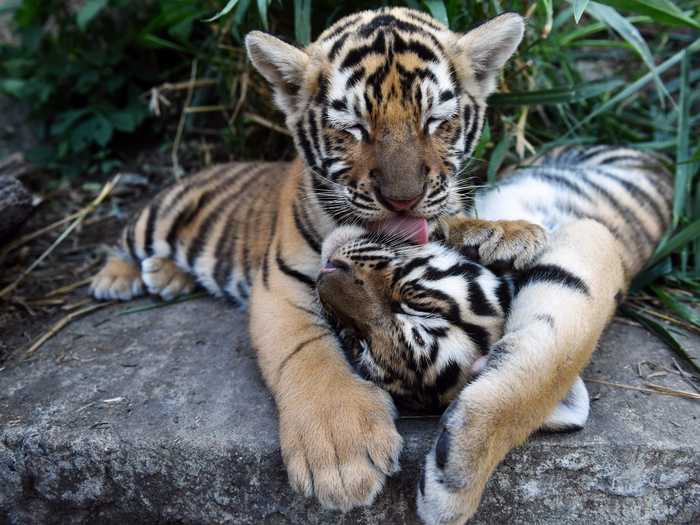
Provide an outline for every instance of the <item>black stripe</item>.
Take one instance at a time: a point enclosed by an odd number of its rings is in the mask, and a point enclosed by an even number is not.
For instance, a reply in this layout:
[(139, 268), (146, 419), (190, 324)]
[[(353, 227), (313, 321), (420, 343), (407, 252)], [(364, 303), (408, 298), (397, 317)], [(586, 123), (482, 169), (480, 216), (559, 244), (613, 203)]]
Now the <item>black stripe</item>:
[(286, 356), (283, 360), (278, 368), (278, 381), (281, 376), (283, 370), (290, 360), (310, 344), (323, 338), (334, 335), (329, 332), (311, 338), (304, 341), (295, 347), (295, 349)]
[[(225, 180), (213, 189), (205, 193), (200, 201), (206, 206), (211, 198), (220, 198), (214, 208), (209, 212), (200, 225), (186, 252), (186, 260), (189, 267), (193, 268), (196, 261), (202, 253), (207, 245), (210, 230), (216, 223), (219, 218), (227, 212), (229, 216), (225, 225), (229, 226), (229, 219), (235, 215), (233, 208), (247, 192), (246, 191), (255, 180), (256, 182), (256, 176), (260, 173), (261, 169), (253, 169), (245, 175), (247, 175), (246, 179), (241, 182), (241, 184), (232, 189), (231, 186), (238, 181)], [(221, 238), (226, 236), (228, 230), (223, 228)], [(217, 248), (219, 244), (217, 241)]]
[(269, 257), (272, 244), (273, 243), (276, 231), (277, 214), (278, 214), (276, 207), (273, 212), (273, 216), (270, 225), (270, 233), (266, 248), (262, 260), (261, 268), (262, 276), (262, 281), (265, 288), (269, 290)]
[(316, 114), (313, 110), (309, 109), (307, 113), (308, 121), (308, 126), (309, 132), (314, 150), (318, 158), (322, 158), (321, 147), (320, 149), (319, 132), (318, 127), (316, 121)]
[(315, 280), (307, 275), (292, 268), (288, 265), (281, 255), (280, 246), (278, 242), (276, 250), (276, 263), (279, 269), (286, 275), (304, 284), (310, 288), (315, 290)]
[[(329, 33), (324, 36), (321, 41), (325, 42), (334, 38), (340, 35), (348, 29), (353, 25), (359, 21), (360, 17), (359, 15), (355, 15), (345, 19), (346, 20), (341, 19), (336, 22), (337, 27), (333, 27), (329, 28)], [(347, 36), (348, 33), (342, 36)]]
[(458, 384), (457, 383), (461, 374), (461, 367), (453, 361), (449, 361), (447, 365), (439, 374), (435, 383), (435, 387), (441, 395)]
[[(239, 220), (241, 215), (236, 213), (233, 209), (228, 215), (224, 226), (222, 230), (222, 234), (217, 240), (216, 245), (214, 250), (216, 263), (212, 277), (219, 287), (231, 297), (234, 297), (230, 292), (226, 292), (226, 288), (229, 283), (231, 276), (236, 265), (235, 259), (238, 234), (241, 225)], [(242, 186), (237, 194), (229, 204), (232, 207), (239, 203), (243, 197), (248, 194), (248, 190), (259, 187), (251, 184), (254, 180), (259, 183), (261, 170), (253, 170), (249, 175), (249, 179), (243, 182)], [(246, 224), (250, 221), (250, 217), (243, 216)], [(260, 190), (257, 195), (258, 197), (263, 193)], [(247, 243), (247, 238), (244, 238), (242, 242)]]
[[(465, 115), (464, 119), (465, 123), (465, 133), (464, 154), (469, 155), (474, 148), (474, 144), (477, 134), (479, 126), (480, 114), (480, 107), (475, 102), (473, 98), (469, 96), (472, 106), (465, 107)], [(469, 126), (468, 128), (466, 127), (467, 109), (470, 117)]]
[(147, 258), (154, 255), (153, 248), (153, 240), (156, 221), (160, 205), (160, 199), (157, 199), (147, 207), (145, 211), (148, 215), (146, 223), (143, 248)]
[(303, 126), (303, 120), (299, 120), (297, 124), (296, 129), (297, 140), (300, 146), (305, 157), (306, 162), (310, 167), (314, 167), (317, 165), (316, 158), (313, 152), (307, 136), (306, 131)]
[(372, 43), (373, 44), (357, 47), (352, 49), (346, 54), (344, 59), (340, 65), (340, 71), (355, 67), (366, 57), (374, 54), (383, 55), (387, 52), (385, 38), (383, 33), (379, 33)]
[(664, 229), (668, 226), (668, 221), (669, 217), (663, 213), (659, 206), (658, 202), (648, 193), (640, 187), (633, 183), (611, 172), (604, 168), (599, 168), (594, 171), (618, 182), (627, 192), (641, 200), (648, 205)]
[(333, 62), (341, 50), (343, 46), (347, 40), (349, 35), (348, 33), (343, 35), (334, 43), (329, 52), (329, 61)]
[(126, 247), (128, 251), (130, 256), (135, 260), (140, 260), (136, 252), (135, 245), (134, 235), (134, 231), (136, 220), (132, 220), (126, 228), (125, 235), (125, 239)]
[(299, 213), (297, 202), (293, 203), (293, 216), (295, 224), (298, 230), (310, 248), (314, 251), (319, 254), (321, 253), (321, 246), (317, 239), (311, 233), (302, 220)]
[[(178, 211), (165, 237), (166, 242), (174, 254), (178, 235), (182, 227), (189, 223), (199, 212), (202, 207), (208, 202), (211, 197), (215, 195), (225, 187), (235, 181), (238, 176), (244, 167), (251, 167), (249, 166), (244, 166), (229, 175), (232, 177), (225, 177), (212, 188), (198, 195), (196, 199), (186, 203), (184, 207)], [(165, 218), (169, 212), (174, 209), (175, 201), (180, 202), (185, 198), (189, 196), (189, 190), (194, 189), (196, 185), (191, 185), (186, 193), (180, 194), (162, 210), (161, 216)], [(203, 186), (210, 181), (214, 180), (217, 175), (221, 175), (224, 171), (217, 171), (205, 179), (201, 180), (197, 187)]]
[(517, 293), (524, 288), (531, 285), (539, 283), (548, 283), (559, 284), (563, 286), (582, 293), (586, 295), (590, 295), (589, 289), (585, 282), (579, 277), (573, 274), (567, 270), (557, 265), (549, 264), (538, 264), (526, 270), (518, 277), (517, 284)]
[(496, 294), (499, 302), (500, 307), (505, 317), (509, 314), (511, 303), (513, 297), (513, 293), (512, 284), (507, 280), (503, 278), (499, 284), (496, 290)]
[(491, 304), (487, 298), (483, 290), (477, 281), (474, 280), (468, 283), (468, 303), (474, 314), (481, 316), (491, 316), (496, 317), (498, 313)]

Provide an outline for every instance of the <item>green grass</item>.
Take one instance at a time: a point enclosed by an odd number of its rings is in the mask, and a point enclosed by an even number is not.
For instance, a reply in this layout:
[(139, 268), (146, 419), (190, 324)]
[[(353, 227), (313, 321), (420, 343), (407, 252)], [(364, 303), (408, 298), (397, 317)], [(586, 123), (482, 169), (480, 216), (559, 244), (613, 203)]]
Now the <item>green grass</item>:
[[(411, 0), (401, 3), (430, 13), (457, 31), (465, 31), (484, 20), (507, 10), (528, 15), (528, 31), (517, 55), (507, 66), (500, 83), (500, 92), (491, 98), (488, 122), (476, 153), (484, 161), (477, 164), (486, 179), (494, 180), (500, 167), (516, 164), (532, 152), (540, 153), (561, 144), (628, 144), (664, 155), (676, 177), (673, 225), (645, 271), (636, 279), (625, 313), (651, 329), (682, 354), (677, 329), (700, 332), (696, 310), (700, 295), (700, 8), (698, 0), (666, 0), (538, 1)], [(317, 36), (328, 24), (353, 11), (382, 5), (366, 1), (348, 3), (302, 0), (194, 0), (153, 0), (140, 4), (138, 16), (121, 18), (119, 57), (143, 61), (139, 52), (158, 67), (157, 79), (149, 77), (149, 82), (188, 80), (192, 61), (196, 59), (200, 78), (216, 79), (216, 86), (195, 90), (191, 105), (224, 105), (220, 113), (188, 116), (185, 129), (189, 138), (199, 138), (195, 130), (204, 124), (219, 129), (227, 148), (238, 158), (277, 158), (292, 151), (287, 136), (260, 126), (260, 117), (281, 125), (282, 118), (271, 106), (268, 88), (246, 63), (241, 40), (250, 29), (265, 29), (303, 45)], [(66, 35), (80, 34), (81, 28), (99, 27), (110, 10), (134, 10), (132, 4), (123, 0), (89, 0), (75, 20), (66, 22)], [(103, 100), (91, 100), (88, 115), (101, 114), (99, 108), (130, 108), (140, 117), (124, 93), (118, 105), (106, 93)], [(48, 129), (59, 124), (49, 115), (84, 109), (72, 99), (66, 106), (50, 107), (41, 116)], [(150, 86), (120, 69), (125, 81), (146, 91)], [(0, 78), (0, 86), (16, 90), (22, 78)], [(34, 0), (20, 2), (26, 12), (49, 4)], [(108, 145), (92, 144), (93, 154), (102, 152)], [(116, 132), (120, 131), (111, 113), (105, 113)], [(34, 26), (25, 20), (24, 39)], [(69, 45), (71, 38), (56, 41)]]

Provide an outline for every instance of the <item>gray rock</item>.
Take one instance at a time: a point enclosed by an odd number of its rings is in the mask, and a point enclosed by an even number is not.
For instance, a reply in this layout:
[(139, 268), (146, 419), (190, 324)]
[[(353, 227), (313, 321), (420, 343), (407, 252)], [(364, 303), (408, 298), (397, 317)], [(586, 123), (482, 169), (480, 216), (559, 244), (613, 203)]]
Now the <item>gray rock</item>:
[[(401, 473), (391, 480), (374, 506), (343, 515), (320, 509), (315, 502), (290, 493), (278, 447), (274, 405), (263, 385), (246, 334), (246, 315), (210, 298), (125, 315), (118, 313), (135, 305), (112, 306), (70, 326), (43, 347), (33, 359), (0, 370), (0, 522), (14, 524), (51, 523), (213, 523), (257, 524), (338, 523), (355, 524), (415, 523), (414, 494), (422, 459), (433, 439), (437, 420), (403, 420), (398, 423), (406, 442)], [(584, 431), (569, 434), (533, 436), (527, 444), (511, 453), (489, 482), (484, 500), (474, 523), (572, 524), (589, 523), (698, 523), (700, 519), (700, 410), (698, 402), (589, 383), (593, 402), (590, 423)], [(670, 366), (672, 355), (644, 330), (616, 323), (610, 330), (584, 377), (640, 385), (636, 367), (642, 360)], [(654, 380), (686, 390), (691, 388), (672, 374)]]
[(0, 241), (4, 240), (16, 234), (29, 216), (32, 210), (32, 195), (24, 186), (20, 181), (13, 177), (7, 176), (0, 176), (0, 212), (2, 215), (2, 220), (0, 220)]

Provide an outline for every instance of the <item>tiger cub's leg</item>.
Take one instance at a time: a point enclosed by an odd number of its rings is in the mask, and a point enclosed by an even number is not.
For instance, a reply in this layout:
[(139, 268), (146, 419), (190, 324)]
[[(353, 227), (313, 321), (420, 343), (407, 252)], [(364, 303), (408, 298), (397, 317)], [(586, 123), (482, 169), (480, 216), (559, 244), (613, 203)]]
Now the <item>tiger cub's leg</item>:
[(92, 279), (90, 288), (90, 292), (97, 300), (113, 300), (117, 299), (126, 301), (143, 294), (144, 290), (143, 281), (141, 277), (141, 271), (137, 264), (129, 259), (115, 255), (110, 257), (105, 265)]
[(417, 508), (423, 522), (431, 524), (461, 524), (475, 513), (485, 486), (494, 469), (507, 453), (545, 423), (559, 401), (563, 399), (588, 361), (627, 284), (622, 265), (620, 248), (610, 232), (600, 224), (590, 220), (581, 220), (564, 227), (553, 235), (539, 258), (523, 275), (505, 327), (505, 335), (492, 349), (484, 372), (464, 389), (442, 417), (438, 440), (426, 457), (423, 475), (418, 489)]
[(498, 261), (512, 261), (513, 266), (517, 269), (523, 268), (536, 258), (544, 247), (547, 239), (545, 230), (538, 225), (523, 220), (503, 220), (493, 221), (472, 218), (462, 214), (457, 214), (444, 220), (442, 225), (447, 244), (459, 249), (472, 248), (482, 264), (488, 265)]

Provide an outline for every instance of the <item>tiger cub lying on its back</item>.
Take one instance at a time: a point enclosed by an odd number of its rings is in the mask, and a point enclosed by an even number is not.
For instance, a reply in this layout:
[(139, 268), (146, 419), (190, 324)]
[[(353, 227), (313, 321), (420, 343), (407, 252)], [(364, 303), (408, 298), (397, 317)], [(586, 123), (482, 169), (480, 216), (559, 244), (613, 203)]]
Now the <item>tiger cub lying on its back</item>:
[[(374, 382), (391, 393), (399, 407), (413, 410), (435, 412), (445, 408), (466, 384), (482, 371), (490, 347), (503, 336), (504, 321), (521, 278), (528, 274), (500, 265), (485, 266), (474, 260), (474, 250), (469, 246), (447, 246), (443, 243), (431, 242), (422, 246), (407, 246), (405, 241), (370, 232), (360, 227), (346, 226), (337, 229), (324, 241), (322, 253), (323, 266), (317, 281), (319, 299), (332, 325), (336, 326), (348, 359), (362, 377)], [(589, 414), (589, 398), (583, 381), (579, 378), (543, 426), (547, 430), (572, 430), (582, 428)]]

